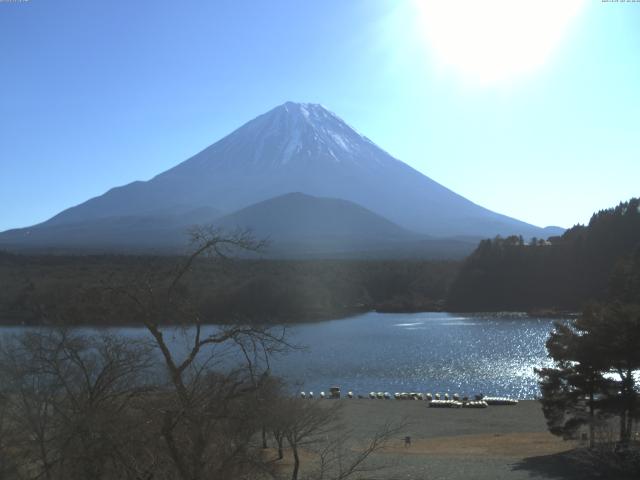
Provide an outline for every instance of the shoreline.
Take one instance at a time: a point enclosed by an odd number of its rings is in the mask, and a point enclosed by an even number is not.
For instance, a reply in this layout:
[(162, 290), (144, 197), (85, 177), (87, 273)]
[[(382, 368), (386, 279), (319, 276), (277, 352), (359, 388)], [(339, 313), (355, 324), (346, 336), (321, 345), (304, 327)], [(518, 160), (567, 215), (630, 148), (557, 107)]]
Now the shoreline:
[[(573, 318), (579, 315), (579, 312), (562, 310), (523, 311), (513, 310), (464, 311), (439, 309), (425, 310), (381, 310), (373, 308), (371, 309), (355, 309), (342, 312), (334, 315), (320, 316), (313, 315), (302, 320), (284, 320), (269, 322), (265, 321), (245, 322), (201, 322), (201, 326), (231, 325), (238, 324), (275, 327), (300, 325), (335, 321), (369, 313), (378, 313), (382, 315), (395, 314), (444, 313), (454, 315), (506, 316), (519, 317), (524, 319), (539, 318), (552, 319)], [(81, 323), (75, 322), (71, 323), (21, 322), (15, 322), (8, 319), (0, 319), (0, 327), (15, 327), (36, 328), (40, 327), (53, 328), (144, 328), (144, 323), (111, 323), (103, 322)], [(163, 323), (160, 327), (194, 327), (195, 323), (186, 324), (174, 323)]]

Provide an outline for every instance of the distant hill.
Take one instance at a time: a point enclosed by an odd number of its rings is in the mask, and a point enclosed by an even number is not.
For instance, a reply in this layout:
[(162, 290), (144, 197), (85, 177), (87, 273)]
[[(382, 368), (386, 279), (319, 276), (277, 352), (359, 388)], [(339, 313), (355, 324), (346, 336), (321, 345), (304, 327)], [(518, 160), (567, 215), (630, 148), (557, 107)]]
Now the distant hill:
[(290, 193), (252, 205), (217, 220), (214, 224), (229, 230), (249, 228), (256, 237), (270, 239), (268, 251), (276, 254), (294, 253), (299, 255), (305, 253), (311, 254), (351, 252), (402, 245), (420, 239), (420, 235), (407, 231), (382, 217), (354, 203), (345, 200), (326, 198), (319, 198), (299, 193)]
[(461, 258), (470, 253), (479, 239), (470, 238), (460, 239), (453, 238), (439, 239), (411, 232), (368, 210), (350, 201), (328, 198), (320, 198), (300, 193), (291, 193), (261, 202), (219, 219), (214, 224), (229, 231), (247, 228), (258, 238), (267, 238), (271, 241), (264, 253), (277, 257), (344, 258), (401, 258), (405, 257), (436, 258)]
[(560, 309), (569, 310), (581, 309), (587, 302), (618, 298), (628, 301), (640, 301), (640, 199), (634, 198), (611, 209), (603, 210), (593, 215), (587, 226), (578, 225), (566, 231), (562, 236), (552, 237), (548, 241), (526, 242), (517, 237), (499, 238), (483, 241), (464, 263), (449, 291), (447, 303), (449, 309), (473, 311), (496, 310)]
[(269, 236), (274, 239), (289, 240), (315, 240), (325, 238), (348, 238), (358, 241), (376, 244), (378, 240), (386, 241), (416, 239), (421, 237), (400, 227), (386, 219), (350, 201), (331, 198), (320, 198), (300, 193), (290, 193), (255, 204), (218, 219), (215, 224), (231, 229), (239, 227), (250, 227), (258, 237)]
[[(41, 224), (0, 234), (0, 244), (44, 249), (53, 247), (93, 249), (105, 244), (137, 249), (183, 247), (185, 243), (175, 236), (176, 227), (189, 224), (178, 217), (208, 222), (220, 214), (230, 214), (267, 200), (294, 192), (324, 198), (332, 198), (352, 202), (405, 230), (434, 237), (461, 237), (484, 238), (499, 235), (547, 236), (562, 233), (560, 228), (543, 229), (488, 210), (455, 193), (393, 157), (345, 123), (341, 118), (319, 105), (287, 102), (250, 121), (219, 141), (187, 160), (147, 181), (138, 181), (112, 189), (102, 195), (65, 210)], [(212, 209), (217, 215), (192, 215), (203, 210)], [(273, 237), (287, 237), (273, 230)]]

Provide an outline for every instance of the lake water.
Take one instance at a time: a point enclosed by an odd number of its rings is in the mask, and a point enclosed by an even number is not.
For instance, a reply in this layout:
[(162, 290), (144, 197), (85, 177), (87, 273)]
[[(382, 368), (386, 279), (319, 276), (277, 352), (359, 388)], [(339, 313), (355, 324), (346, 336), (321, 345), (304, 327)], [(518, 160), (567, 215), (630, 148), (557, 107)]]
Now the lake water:
[(553, 327), (553, 320), (509, 314), (477, 314), (465, 315), (442, 313), (391, 314), (368, 313), (345, 319), (298, 326), (291, 333), (296, 342), (310, 346), (307, 352), (296, 352), (276, 361), (274, 367), (275, 372), (301, 383), (301, 390), (319, 392), (334, 384), (356, 393), (367, 394), (371, 391), (406, 392), (445, 392), (467, 394), (508, 395), (523, 399), (536, 397), (539, 393), (534, 368), (549, 365), (544, 343)]
[[(539, 393), (534, 368), (549, 365), (544, 343), (553, 327), (553, 319), (532, 318), (515, 314), (464, 314), (435, 313), (391, 314), (367, 313), (343, 319), (296, 325), (289, 328), (289, 341), (308, 347), (274, 359), (272, 363), (272, 373), (285, 377), (292, 385), (292, 389), (317, 392), (326, 391), (333, 385), (340, 386), (342, 390), (367, 395), (369, 391), (408, 392), (447, 392), (473, 395), (482, 392), (488, 395), (508, 395), (522, 399), (535, 398)], [(144, 337), (149, 336), (143, 328), (119, 328), (108, 330), (132, 337)], [(20, 331), (18, 327), (2, 328), (4, 334)], [(181, 336), (173, 335), (173, 343), (179, 345)], [(93, 329), (82, 329), (87, 333)]]

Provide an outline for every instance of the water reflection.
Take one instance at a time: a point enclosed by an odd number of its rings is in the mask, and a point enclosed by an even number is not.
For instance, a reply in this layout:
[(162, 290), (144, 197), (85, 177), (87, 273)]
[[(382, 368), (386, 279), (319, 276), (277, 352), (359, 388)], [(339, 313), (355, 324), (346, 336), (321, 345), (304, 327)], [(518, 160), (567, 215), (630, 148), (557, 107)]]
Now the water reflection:
[[(315, 391), (327, 390), (331, 385), (338, 385), (357, 394), (366, 394), (371, 391), (455, 392), (472, 395), (480, 392), (493, 395), (511, 395), (520, 398), (535, 398), (539, 393), (533, 368), (549, 365), (544, 343), (553, 327), (554, 319), (532, 318), (518, 314), (475, 314), (465, 315), (442, 313), (391, 314), (368, 313), (344, 319), (296, 325), (289, 329), (289, 341), (307, 348), (273, 359), (271, 364), (273, 373), (285, 377), (295, 390), (300, 389)], [(165, 328), (165, 338), (170, 340), (172, 350), (185, 352), (192, 330)], [(111, 328), (105, 330), (132, 338), (150, 338), (144, 328)], [(5, 327), (0, 330), (3, 336), (25, 330), (21, 327)], [(217, 347), (224, 358), (234, 360), (233, 350), (224, 355), (225, 347)], [(84, 333), (95, 333), (103, 329), (81, 328)], [(205, 327), (203, 334), (217, 327)]]
[(301, 388), (314, 391), (325, 390), (331, 385), (335, 384), (364, 395), (370, 391), (430, 391), (511, 395), (521, 398), (534, 398), (539, 393), (533, 368), (549, 365), (544, 344), (553, 326), (553, 319), (530, 318), (522, 315), (497, 315), (479, 314), (463, 316), (443, 313), (391, 314), (370, 313), (346, 319), (298, 326), (291, 331), (295, 342), (311, 347), (305, 352), (296, 352), (274, 361), (274, 372), (300, 383)]

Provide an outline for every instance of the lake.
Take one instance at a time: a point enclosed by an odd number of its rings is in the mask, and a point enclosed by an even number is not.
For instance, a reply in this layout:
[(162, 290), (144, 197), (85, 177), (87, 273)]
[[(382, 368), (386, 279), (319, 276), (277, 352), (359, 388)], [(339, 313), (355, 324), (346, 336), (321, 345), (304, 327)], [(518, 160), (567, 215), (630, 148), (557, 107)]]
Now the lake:
[[(508, 395), (523, 399), (535, 398), (539, 393), (533, 368), (549, 365), (544, 343), (553, 327), (553, 319), (529, 317), (521, 314), (462, 314), (439, 313), (383, 314), (371, 312), (337, 320), (300, 324), (289, 327), (289, 341), (308, 347), (273, 359), (272, 370), (275, 375), (284, 376), (296, 391), (327, 391), (333, 384), (366, 396), (370, 391), (407, 392), (443, 392), (466, 394)], [(134, 338), (146, 338), (148, 334), (143, 328), (108, 328), (107, 330)], [(179, 351), (182, 335), (167, 335)], [(4, 327), (0, 331), (5, 334), (19, 332), (21, 327)], [(87, 333), (97, 329), (82, 328)]]
[(276, 361), (274, 367), (274, 372), (301, 383), (301, 390), (322, 391), (334, 384), (357, 393), (366, 394), (370, 391), (407, 392), (445, 392), (467, 394), (508, 395), (523, 399), (536, 397), (539, 393), (534, 368), (549, 365), (544, 343), (553, 327), (553, 320), (514, 314), (472, 314), (466, 315), (442, 313), (388, 314), (368, 313), (345, 319), (297, 326), (292, 329), (292, 337), (299, 343), (311, 346), (307, 352), (296, 352)]

